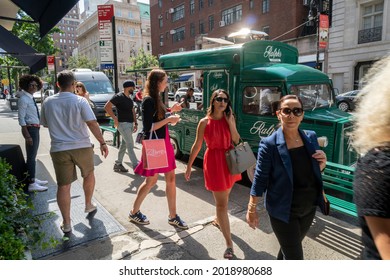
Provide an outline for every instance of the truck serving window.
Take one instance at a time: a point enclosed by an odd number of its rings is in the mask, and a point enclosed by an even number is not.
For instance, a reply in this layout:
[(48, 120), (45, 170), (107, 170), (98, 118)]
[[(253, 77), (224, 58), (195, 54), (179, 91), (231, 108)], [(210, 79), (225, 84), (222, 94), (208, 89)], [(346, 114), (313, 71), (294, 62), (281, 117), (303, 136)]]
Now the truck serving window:
[(299, 96), (303, 102), (303, 106), (304, 110), (312, 110), (316, 108), (323, 107), (327, 107), (331, 106), (332, 102), (332, 98), (329, 85), (325, 84), (316, 84), (314, 85), (292, 85), (290, 88), (290, 93)]
[(275, 115), (274, 104), (280, 99), (281, 95), (281, 89), (278, 87), (271, 87), (249, 86), (244, 88), (242, 96), (243, 112), (248, 114), (261, 115)]

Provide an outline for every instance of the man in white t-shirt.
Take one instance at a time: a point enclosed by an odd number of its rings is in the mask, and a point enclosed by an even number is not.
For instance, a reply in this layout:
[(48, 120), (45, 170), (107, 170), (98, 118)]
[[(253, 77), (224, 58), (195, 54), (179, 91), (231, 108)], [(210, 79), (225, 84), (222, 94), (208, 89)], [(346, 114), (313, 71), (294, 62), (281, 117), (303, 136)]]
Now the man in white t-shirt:
[(83, 186), (85, 197), (85, 212), (90, 213), (96, 211), (96, 205), (92, 203), (92, 199), (95, 183), (93, 154), (93, 148), (90, 139), (88, 128), (99, 142), (101, 153), (105, 158), (108, 154), (108, 149), (100, 130), (94, 114), (87, 100), (74, 94), (74, 89), (76, 81), (74, 74), (70, 71), (63, 71), (58, 74), (57, 79), (60, 90), (59, 94), (48, 97), (43, 103), (41, 111), (41, 124), (48, 128), (51, 140), (51, 147), (50, 151), (55, 171), (58, 188), (57, 193), (57, 201), (62, 215), (63, 221), (60, 227), (64, 233), (68, 233), (72, 230), (70, 214), (71, 202), (71, 193), (70, 191), (71, 183), (77, 180), (76, 165), (80, 169), (83, 180)]

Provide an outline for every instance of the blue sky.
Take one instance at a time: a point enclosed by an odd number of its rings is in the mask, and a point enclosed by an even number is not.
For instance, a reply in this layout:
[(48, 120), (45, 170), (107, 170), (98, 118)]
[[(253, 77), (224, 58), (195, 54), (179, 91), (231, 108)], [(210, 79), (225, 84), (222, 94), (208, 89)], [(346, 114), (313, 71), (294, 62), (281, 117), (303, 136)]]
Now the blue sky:
[[(84, 9), (84, 0), (79, 0), (80, 10), (81, 13)], [(149, 4), (149, 0), (137, 0), (137, 2), (139, 2)]]

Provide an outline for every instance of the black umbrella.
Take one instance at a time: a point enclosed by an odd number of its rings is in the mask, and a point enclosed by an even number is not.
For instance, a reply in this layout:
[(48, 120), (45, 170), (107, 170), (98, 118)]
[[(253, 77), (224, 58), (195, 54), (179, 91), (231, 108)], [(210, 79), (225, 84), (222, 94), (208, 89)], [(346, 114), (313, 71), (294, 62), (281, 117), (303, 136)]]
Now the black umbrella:
[(35, 22), (39, 23), (40, 33), (41, 37), (45, 36), (70, 10), (74, 7), (79, 0), (9, 0), (14, 3), (30, 16)]

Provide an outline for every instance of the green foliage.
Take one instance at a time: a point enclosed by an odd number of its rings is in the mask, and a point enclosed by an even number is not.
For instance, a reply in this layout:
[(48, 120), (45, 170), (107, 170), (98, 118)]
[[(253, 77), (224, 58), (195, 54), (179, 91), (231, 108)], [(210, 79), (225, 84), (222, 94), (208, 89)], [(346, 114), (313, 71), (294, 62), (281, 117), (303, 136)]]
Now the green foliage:
[(13, 175), (9, 174), (10, 166), (6, 163), (4, 159), (0, 158), (0, 244), (0, 260), (14, 260), (23, 259), (25, 250), (30, 247), (38, 245), (44, 247), (56, 245), (56, 241), (51, 239), (49, 243), (43, 243), (44, 234), (39, 231), (39, 228), (43, 217), (34, 216), (32, 213), (33, 206), (27, 195), (24, 193), (22, 188), (18, 186), (16, 178)]
[(88, 59), (89, 58), (83, 55), (78, 55), (80, 56), (75, 56), (69, 57), (68, 62), (67, 61), (69, 70), (70, 69), (77, 68), (87, 68), (93, 70), (96, 68), (97, 64), (97, 60), (95, 57), (92, 61)]
[(141, 48), (138, 53), (137, 56), (131, 57), (130, 56), (131, 67), (127, 70), (133, 70), (131, 71), (145, 69), (155, 67), (159, 66), (158, 65), (158, 61), (157, 57), (147, 53)]

